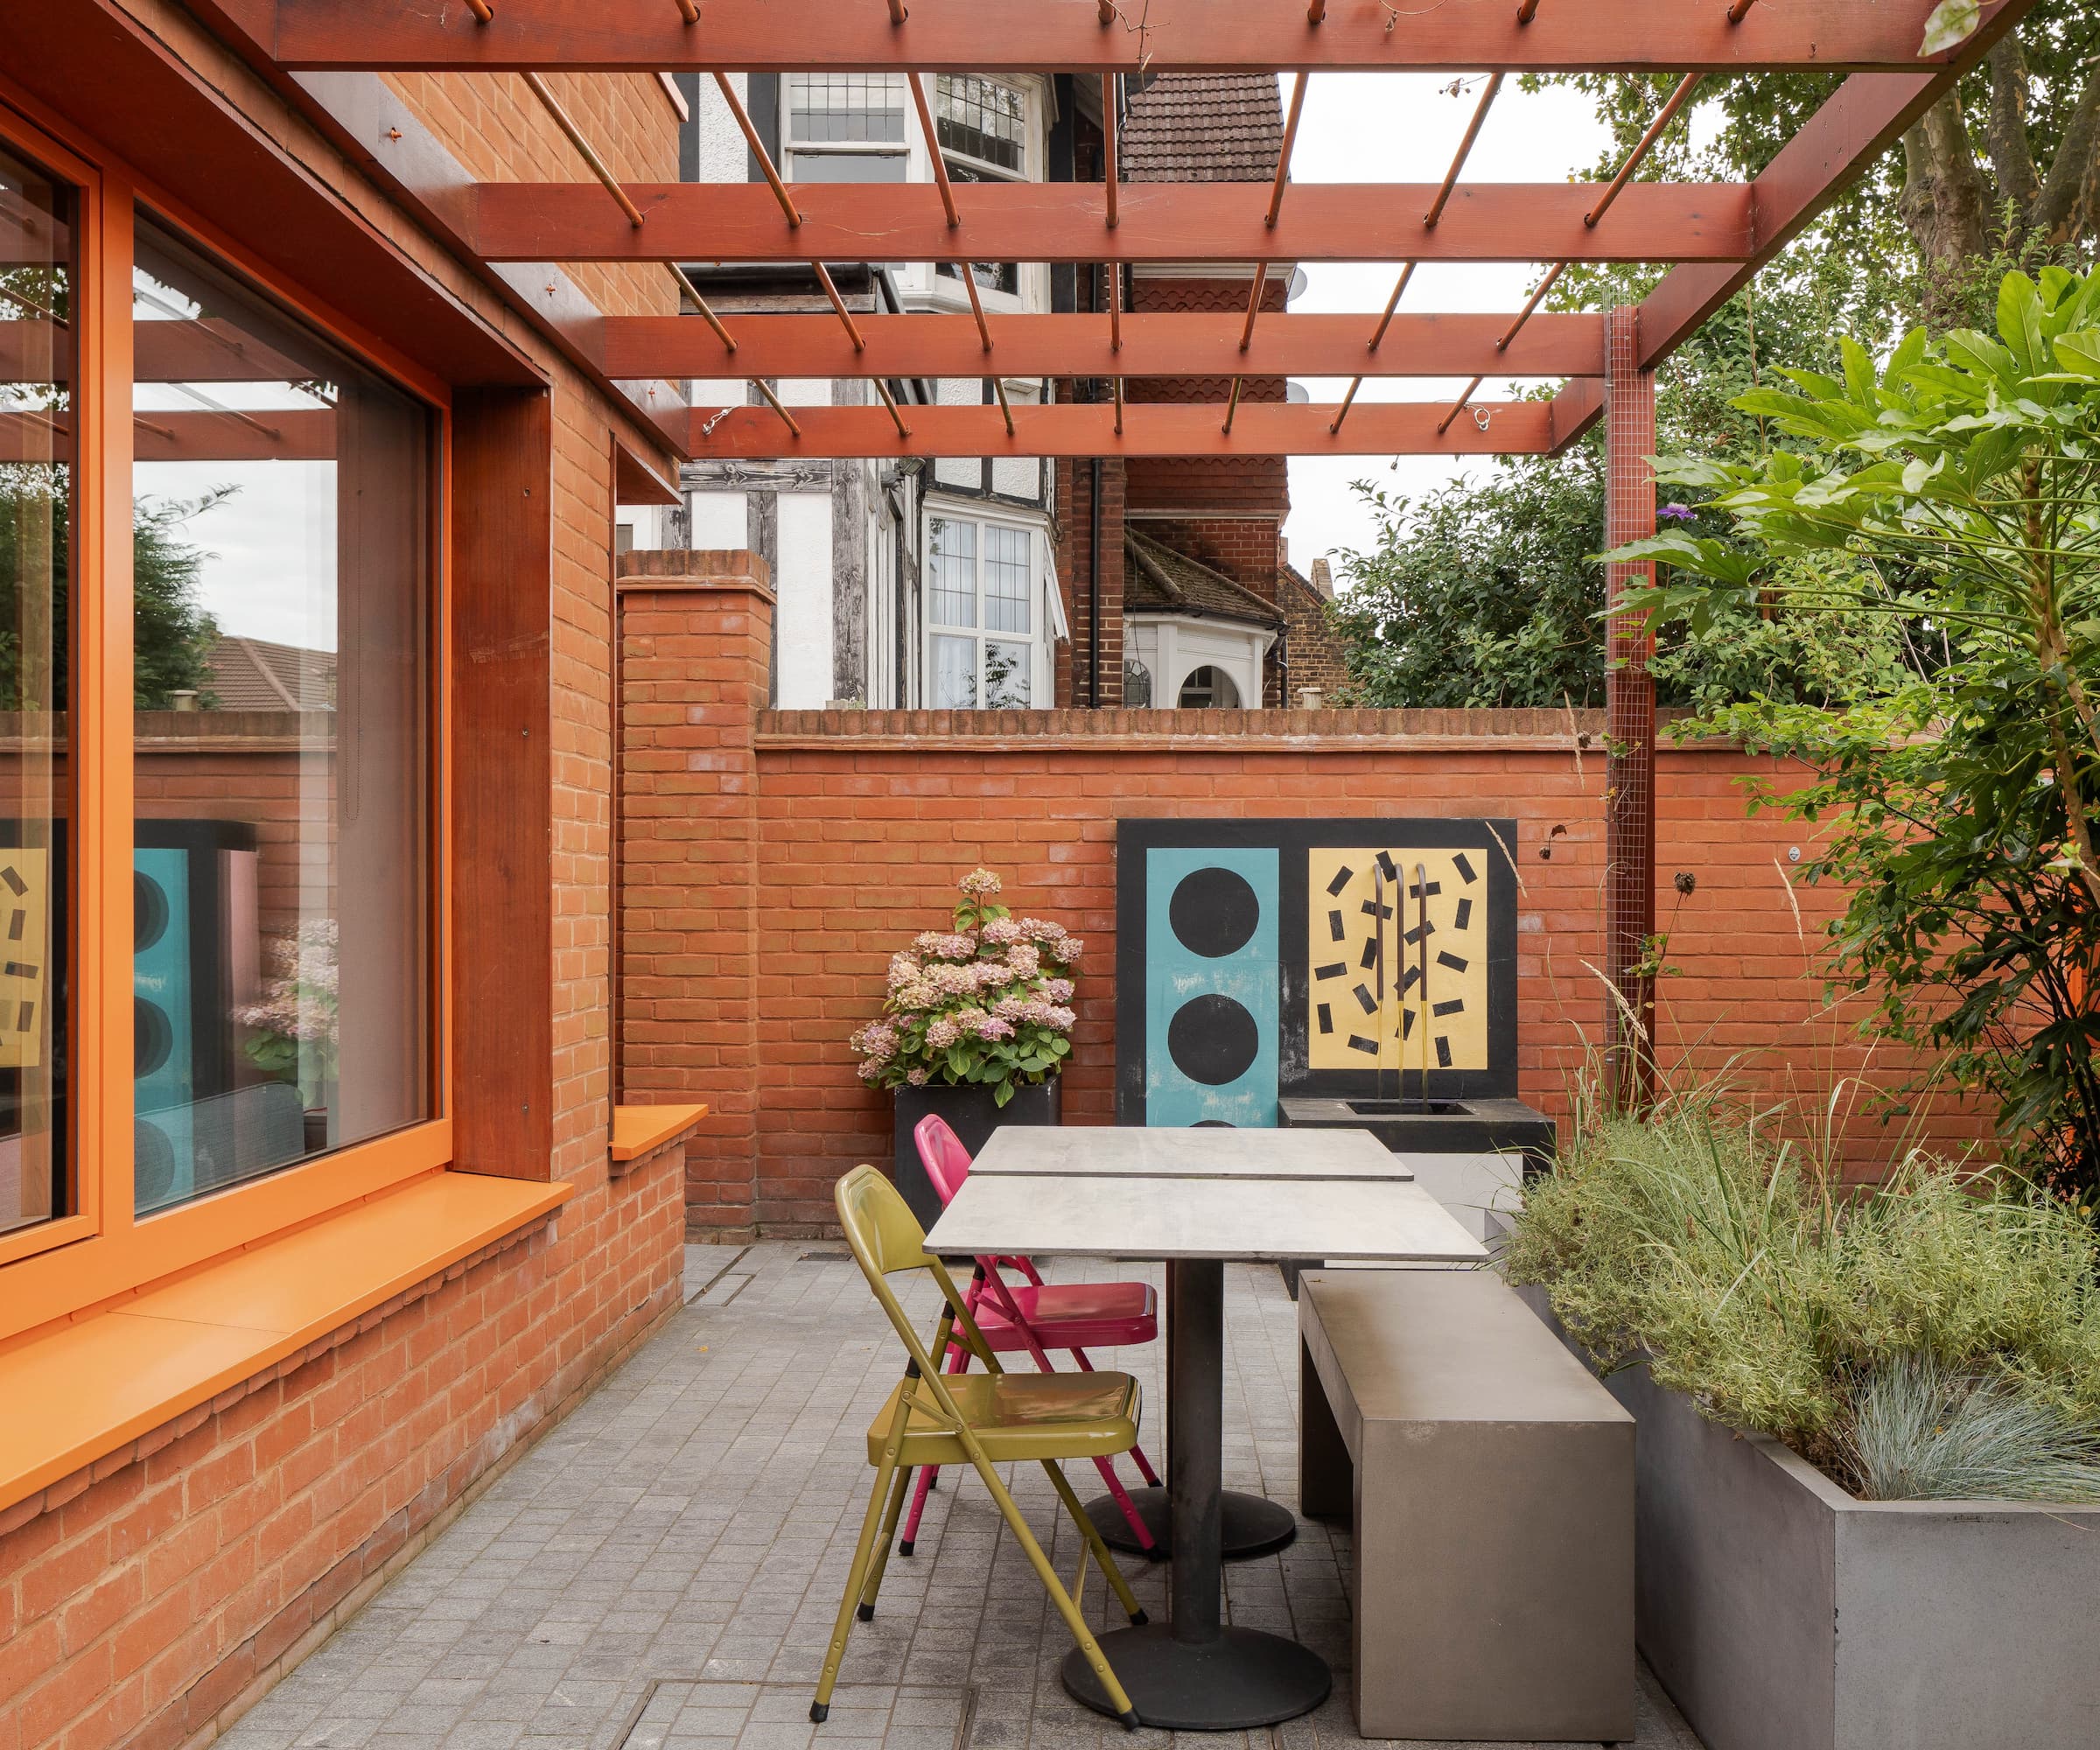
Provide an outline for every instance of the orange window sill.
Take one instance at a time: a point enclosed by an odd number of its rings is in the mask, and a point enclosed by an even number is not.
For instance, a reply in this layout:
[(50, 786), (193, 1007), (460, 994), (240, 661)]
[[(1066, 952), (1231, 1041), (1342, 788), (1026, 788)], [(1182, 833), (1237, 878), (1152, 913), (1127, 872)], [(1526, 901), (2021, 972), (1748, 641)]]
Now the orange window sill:
[(107, 1310), (25, 1337), (0, 1356), (0, 1513), (264, 1370), (485, 1247), (552, 1212), (569, 1198), (571, 1187), (440, 1170), (200, 1269)]
[(623, 1105), (613, 1107), (610, 1154), (614, 1162), (629, 1163), (672, 1143), (709, 1115), (710, 1107), (702, 1104)]

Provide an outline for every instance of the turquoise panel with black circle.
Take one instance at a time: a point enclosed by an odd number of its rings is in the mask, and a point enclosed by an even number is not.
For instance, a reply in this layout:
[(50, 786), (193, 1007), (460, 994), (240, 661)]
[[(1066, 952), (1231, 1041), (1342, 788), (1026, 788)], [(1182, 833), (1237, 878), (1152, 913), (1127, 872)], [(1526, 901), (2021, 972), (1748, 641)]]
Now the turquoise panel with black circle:
[(1144, 1122), (1158, 1128), (1213, 1124), (1242, 1127), (1274, 1127), (1278, 1118), (1278, 1043), (1280, 1029), (1279, 852), (1274, 848), (1152, 848), (1145, 853), (1145, 1013)]

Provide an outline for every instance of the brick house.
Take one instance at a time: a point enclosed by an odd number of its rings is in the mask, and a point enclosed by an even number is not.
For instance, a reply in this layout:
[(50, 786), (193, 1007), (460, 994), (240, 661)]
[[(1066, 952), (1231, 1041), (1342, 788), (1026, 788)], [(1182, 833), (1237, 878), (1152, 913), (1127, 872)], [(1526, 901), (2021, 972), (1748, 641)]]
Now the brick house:
[[(688, 461), (682, 469), (682, 507), (636, 516), (633, 539), (642, 547), (748, 548), (767, 563), (780, 603), (773, 699), (781, 708), (816, 708), (832, 701), (933, 709), (1118, 704), (1124, 700), (1126, 641), (1158, 654), (1169, 614), (1162, 599), (1124, 593), (1124, 525), (1143, 522), (1147, 538), (1261, 598), (1266, 608), (1176, 643), (1210, 659), (1146, 684), (1156, 705), (1227, 698), (1241, 707), (1284, 702), (1295, 662), (1338, 671), (1339, 649), (1304, 588), (1292, 586), (1280, 530), (1289, 508), (1285, 461), (1144, 461), (1055, 462), (1024, 459)], [(789, 182), (930, 181), (933, 164), (900, 75), (816, 73), (730, 76), (765, 149)], [(1101, 181), (1101, 82), (1065, 75), (940, 74), (929, 81), (929, 107), (950, 178)], [(1282, 143), (1277, 80), (1266, 74), (1164, 75), (1130, 81), (1120, 135), (1121, 177), (1130, 182), (1269, 181)], [(956, 268), (926, 264), (830, 264), (848, 312), (967, 312), (969, 299)], [(1103, 271), (1069, 263), (975, 263), (970, 270), (988, 312), (1105, 311)], [(682, 129), (681, 177), (690, 181), (760, 181), (763, 169), (719, 93), (696, 75), (678, 75), (689, 113)], [(827, 310), (829, 298), (812, 273), (689, 262), (685, 271), (722, 315)], [(1125, 286), (1130, 310), (1241, 310), (1249, 276), (1163, 265), (1141, 268)], [(891, 381), (900, 404), (994, 401), (990, 379)], [(861, 379), (782, 381), (776, 390), (788, 405), (864, 404), (873, 397)], [(1010, 402), (1107, 398), (1105, 382), (1004, 379)], [(1191, 380), (1131, 383), (1133, 398), (1188, 401), (1222, 397), (1223, 384)], [(753, 399), (746, 385), (734, 381), (689, 384), (696, 408)], [(1283, 401), (1288, 387), (1274, 376), (1245, 382), (1247, 400)], [(1284, 308), (1290, 275), (1269, 283), (1264, 308)]]

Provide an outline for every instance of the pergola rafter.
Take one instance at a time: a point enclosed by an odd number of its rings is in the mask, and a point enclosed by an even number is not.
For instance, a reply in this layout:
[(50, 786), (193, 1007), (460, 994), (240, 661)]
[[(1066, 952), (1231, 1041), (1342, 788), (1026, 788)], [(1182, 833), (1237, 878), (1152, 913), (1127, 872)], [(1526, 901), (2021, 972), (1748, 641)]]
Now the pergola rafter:
[(1741, 72), (1781, 68), (1836, 72), (1913, 69), (1935, 0), (1838, 0), (1740, 9), (1733, 0), (1555, 0), (1520, 23), (1519, 0), (1452, 0), (1403, 12), (1374, 0), (1334, 0), (1314, 28), (1306, 13), (1282, 0), (1120, 0), (1104, 26), (1097, 0), (1004, 4), (994, 0), (912, 0), (900, 23), (879, 0), (707, 0), (701, 26), (690, 29), (668, 0), (501, 0), (486, 24), (464, 9), (434, 4), (376, 9), (367, 0), (220, 0), (222, 7), (284, 69), (519, 70), (553, 67), (592, 71), (710, 69), (758, 72), (887, 68), (963, 72), (1009, 69), (1092, 74), (1153, 71), (1281, 70)]

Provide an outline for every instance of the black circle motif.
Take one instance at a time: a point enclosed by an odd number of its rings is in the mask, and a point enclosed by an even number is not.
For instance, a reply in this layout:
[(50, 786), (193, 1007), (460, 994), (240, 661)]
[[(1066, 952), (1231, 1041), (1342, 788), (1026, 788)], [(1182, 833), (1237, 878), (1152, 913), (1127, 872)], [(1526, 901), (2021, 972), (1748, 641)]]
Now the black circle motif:
[(1176, 1012), (1167, 1026), (1167, 1049), (1173, 1064), (1192, 1081), (1209, 1086), (1222, 1086), (1238, 1080), (1254, 1063), (1259, 1046), (1259, 1027), (1246, 1008), (1233, 998), (1214, 993), (1194, 998)]
[(165, 932), (172, 916), (169, 899), (159, 883), (143, 872), (134, 872), (134, 953), (145, 951), (158, 943)]
[(1236, 952), (1250, 940), (1260, 920), (1260, 901), (1244, 878), (1229, 869), (1213, 866), (1193, 871), (1178, 884), (1170, 899), (1168, 920), (1175, 937), (1191, 952), (1208, 958), (1220, 958)]
[(176, 1153), (171, 1138), (158, 1125), (143, 1119), (135, 1124), (135, 1178), (136, 1199), (142, 1207), (150, 1207), (167, 1200), (176, 1189)]
[(151, 1075), (168, 1062), (175, 1046), (175, 1032), (170, 1018), (158, 1004), (146, 998), (135, 997), (134, 1015), (135, 1079)]

